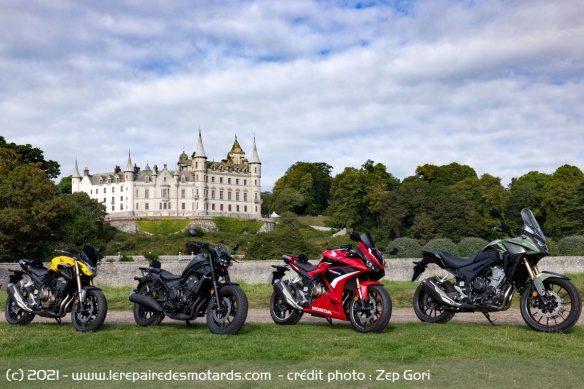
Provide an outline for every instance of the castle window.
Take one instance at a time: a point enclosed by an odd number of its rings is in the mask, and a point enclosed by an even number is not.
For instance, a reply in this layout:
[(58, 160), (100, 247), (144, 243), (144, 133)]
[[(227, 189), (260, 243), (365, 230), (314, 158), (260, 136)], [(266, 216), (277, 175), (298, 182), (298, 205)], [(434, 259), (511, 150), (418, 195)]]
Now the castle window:
[(211, 205), (212, 207), (213, 212), (215, 209), (215, 204), (214, 203)]
[(239, 179), (236, 179), (236, 185), (239, 185)]
[(220, 210), (223, 211), (223, 204), (220, 204)]
[(247, 180), (245, 178), (244, 180), (244, 186), (248, 185), (247, 184)]
[(239, 201), (240, 197), (239, 194), (241, 193), (237, 192), (236, 193), (236, 201)]
[(228, 200), (230, 201), (232, 198), (232, 192), (230, 191), (228, 191)]
[(108, 177), (107, 182), (109, 184), (111, 184), (111, 177)]
[(149, 189), (145, 189), (145, 198), (148, 199), (149, 197)]
[(215, 178), (213, 175), (211, 178), (211, 182), (214, 183), (215, 182)]
[(223, 183), (223, 177), (220, 177), (220, 183)]
[(244, 202), (247, 202), (247, 192), (244, 192)]
[(181, 177), (181, 182), (184, 183), (186, 182), (186, 178), (183, 174)]
[(223, 200), (224, 196), (223, 198), (223, 191), (221, 191), (219, 192), (220, 196), (220, 198), (219, 196), (220, 200)]
[(101, 177), (99, 180), (99, 185), (102, 185), (103, 184), (103, 180)]
[(247, 206), (244, 206), (244, 212), (248, 213), (246, 212), (248, 212)]
[(228, 178), (228, 184), (231, 184), (231, 178)]
[(139, 203), (136, 203), (135, 205), (135, 209), (138, 210), (139, 210)]
[(212, 190), (211, 193), (211, 198), (214, 199), (215, 199), (215, 190)]
[(236, 208), (236, 212), (239, 212), (239, 205), (237, 205)]
[(185, 198), (186, 197), (186, 193), (185, 189), (182, 189), (181, 192), (181, 198)]
[(122, 212), (123, 208), (123, 204), (120, 204), (120, 209)]
[(116, 192), (115, 191), (115, 187), (112, 187), (112, 193)]
[(186, 203), (181, 203), (181, 209), (184, 210), (186, 209), (185, 204)]
[(145, 203), (145, 210), (149, 210), (149, 203)]
[(150, 176), (148, 175), (147, 174), (144, 178), (144, 180), (146, 183), (150, 182)]

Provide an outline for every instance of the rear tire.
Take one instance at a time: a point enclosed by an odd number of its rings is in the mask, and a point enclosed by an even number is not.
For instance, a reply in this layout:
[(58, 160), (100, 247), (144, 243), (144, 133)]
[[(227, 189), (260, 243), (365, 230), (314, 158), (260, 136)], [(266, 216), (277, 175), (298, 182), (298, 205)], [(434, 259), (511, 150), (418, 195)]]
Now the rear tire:
[[(285, 301), (274, 291), (272, 294), (270, 301), (270, 314), (273, 320), (276, 324), (283, 325), (293, 325), (297, 324), (302, 317), (304, 312), (293, 308), (287, 305)], [(294, 297), (295, 291), (292, 287), (291, 292)]]
[(10, 324), (23, 326), (28, 324), (32, 321), (36, 314), (28, 312), (23, 309), (9, 296), (7, 296), (5, 307), (5, 315), (6, 321)]
[(84, 302), (73, 305), (71, 313), (72, 323), (76, 330), (83, 332), (95, 332), (101, 327), (105, 320), (107, 313), (107, 301), (102, 291), (97, 289), (89, 289), (86, 293), (86, 298)]
[[(134, 306), (133, 313), (135, 321), (138, 325), (145, 327), (157, 325), (161, 323), (165, 316), (163, 312), (155, 311), (143, 305), (135, 303)], [(157, 290), (152, 290), (153, 282), (147, 282), (146, 284), (142, 285), (139, 289), (137, 293), (143, 295), (149, 296), (155, 299), (155, 300), (159, 298)]]
[(369, 295), (367, 299), (363, 300), (360, 299), (356, 301), (353, 299), (350, 304), (349, 313), (351, 323), (354, 329), (363, 333), (379, 333), (386, 327), (391, 317), (392, 311), (392, 304), (390, 296), (386, 289), (382, 286), (377, 284), (369, 287), (368, 293)]
[[(423, 291), (422, 285), (420, 284), (415, 291), (413, 299), (413, 308), (416, 315), (422, 322), (437, 323), (445, 324), (454, 317), (455, 312), (446, 309), (446, 305), (439, 302)], [(453, 286), (449, 281), (437, 284), (447, 293), (455, 290)]]
[(580, 316), (582, 307), (582, 303), (580, 295), (577, 289), (569, 280), (558, 278), (548, 278), (542, 282), (548, 295), (541, 302), (539, 297), (532, 297), (533, 288), (526, 288), (522, 294), (520, 304), (520, 309), (523, 319), (529, 327), (537, 331), (554, 333), (561, 332), (565, 332), (572, 328), (577, 322)]

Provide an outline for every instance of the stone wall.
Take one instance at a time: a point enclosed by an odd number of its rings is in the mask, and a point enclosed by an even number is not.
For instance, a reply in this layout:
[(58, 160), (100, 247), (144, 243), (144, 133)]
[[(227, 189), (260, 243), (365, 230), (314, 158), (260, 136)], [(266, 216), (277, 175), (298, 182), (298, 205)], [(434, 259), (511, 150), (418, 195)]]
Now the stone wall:
[[(116, 257), (105, 258), (101, 266), (96, 281), (99, 285), (118, 286), (132, 286), (136, 284), (134, 277), (141, 275), (139, 267), (148, 267), (148, 262), (142, 257), (136, 256), (134, 262), (118, 262)], [(235, 262), (230, 269), (232, 280), (243, 281), (250, 284), (265, 283), (273, 270), (272, 265), (279, 265), (284, 263), (280, 260), (250, 261)], [(584, 257), (547, 257), (539, 262), (539, 269), (563, 274), (568, 273), (584, 273)], [(411, 280), (411, 273), (413, 266), (412, 262), (419, 259), (390, 259), (387, 266), (385, 280), (407, 281)], [(191, 258), (187, 256), (161, 256), (160, 261), (164, 269), (176, 274), (180, 274)], [(0, 268), (0, 283), (4, 289), (7, 283), (8, 269), (18, 269), (19, 265), (15, 263), (1, 263)], [(441, 275), (445, 274), (440, 268), (430, 265), (424, 274), (426, 277), (433, 274)], [(288, 274), (293, 278), (294, 274), (291, 270)]]

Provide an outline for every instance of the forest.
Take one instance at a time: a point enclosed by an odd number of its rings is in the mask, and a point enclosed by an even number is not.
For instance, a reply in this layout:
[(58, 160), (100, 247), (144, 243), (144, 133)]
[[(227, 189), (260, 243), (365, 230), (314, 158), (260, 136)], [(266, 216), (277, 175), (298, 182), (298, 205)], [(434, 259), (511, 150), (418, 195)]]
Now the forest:
[[(566, 165), (558, 167), (554, 173), (548, 174), (533, 171), (512, 180), (508, 187), (504, 187), (499, 178), (486, 174), (479, 177), (473, 168), (456, 162), (442, 166), (428, 164), (418, 167), (413, 175), (402, 180), (396, 179), (383, 164), (368, 160), (359, 168), (349, 167), (333, 178), (331, 166), (324, 162), (296, 162), (276, 182), (272, 192), (262, 192), (262, 214), (282, 214), (282, 221), (273, 233), (238, 237), (250, 252), (262, 256), (261, 248), (272, 246), (272, 253), (291, 252), (298, 250), (317, 252), (322, 248), (303, 244), (301, 234), (290, 233), (299, 229), (295, 217), (324, 215), (330, 227), (370, 231), (381, 248), (402, 237), (422, 245), (444, 238), (461, 244), (465, 239), (491, 240), (499, 237), (492, 227), (497, 221), (489, 216), (490, 207), (499, 208), (512, 228), (519, 228), (521, 209), (525, 207), (532, 209), (547, 236), (556, 239), (584, 235), (584, 175), (578, 167)], [(17, 258), (45, 258), (55, 243), (51, 238), (52, 231), (60, 231), (72, 246), (104, 244), (117, 251), (123, 248), (121, 241), (131, 240), (105, 222), (106, 208), (83, 193), (71, 194), (71, 177), (65, 177), (57, 185), (53, 182), (60, 174), (60, 166), (56, 161), (45, 160), (42, 150), (32, 146), (9, 143), (0, 135), (0, 262), (13, 261)], [(159, 239), (151, 245), (163, 243)]]

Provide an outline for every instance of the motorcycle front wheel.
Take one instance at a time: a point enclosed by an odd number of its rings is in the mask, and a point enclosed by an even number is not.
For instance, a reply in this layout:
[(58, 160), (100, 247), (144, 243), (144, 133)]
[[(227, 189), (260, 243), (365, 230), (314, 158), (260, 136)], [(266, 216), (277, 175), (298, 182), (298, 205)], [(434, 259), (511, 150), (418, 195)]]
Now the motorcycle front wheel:
[[(285, 301), (274, 291), (272, 294), (270, 301), (270, 314), (273, 320), (276, 324), (283, 325), (296, 325), (303, 315), (303, 311), (299, 311), (287, 305)], [(294, 297), (296, 293), (294, 288), (291, 288), (291, 293)], [(281, 281), (284, 282), (289, 282), (287, 281)]]
[[(145, 327), (157, 325), (161, 323), (165, 316), (163, 312), (159, 312), (151, 309), (141, 304), (135, 303), (134, 306), (133, 313), (135, 321), (139, 325)], [(146, 284), (142, 285), (139, 289), (137, 293), (143, 295), (149, 296), (157, 300), (159, 296), (157, 291), (153, 287), (153, 282), (147, 282)]]
[(76, 330), (83, 332), (93, 332), (98, 330), (104, 322), (107, 314), (107, 301), (102, 291), (95, 289), (88, 289), (84, 303), (80, 301), (73, 305), (71, 313), (72, 323)]
[(554, 333), (567, 331), (573, 327), (580, 317), (582, 306), (581, 298), (577, 289), (569, 280), (558, 278), (549, 278), (543, 281), (546, 292), (546, 296), (538, 296), (534, 297), (532, 294), (532, 288), (526, 288), (523, 292), (521, 297), (520, 308), (523, 319), (529, 327), (537, 331)]
[(224, 285), (218, 291), (219, 305), (216, 304), (216, 298), (212, 297), (209, 302), (206, 316), (207, 320), (207, 324), (211, 332), (218, 334), (234, 335), (241, 329), (245, 322), (248, 311), (248, 303), (246, 294), (238, 285)]
[[(420, 284), (415, 291), (413, 299), (413, 308), (416, 315), (422, 322), (437, 323), (445, 324), (454, 317), (455, 312), (446, 309), (446, 306), (435, 299), (425, 292)], [(450, 282), (445, 282), (438, 285), (447, 293), (455, 290)]]
[(32, 321), (36, 314), (28, 312), (22, 309), (9, 295), (6, 300), (5, 307), (5, 315), (6, 321), (10, 324), (23, 325), (27, 325)]
[(367, 299), (352, 299), (349, 310), (350, 321), (354, 329), (363, 333), (369, 333), (373, 332), (378, 333), (384, 330), (390, 319), (392, 312), (392, 304), (390, 296), (386, 289), (380, 285), (372, 285), (369, 289)]

